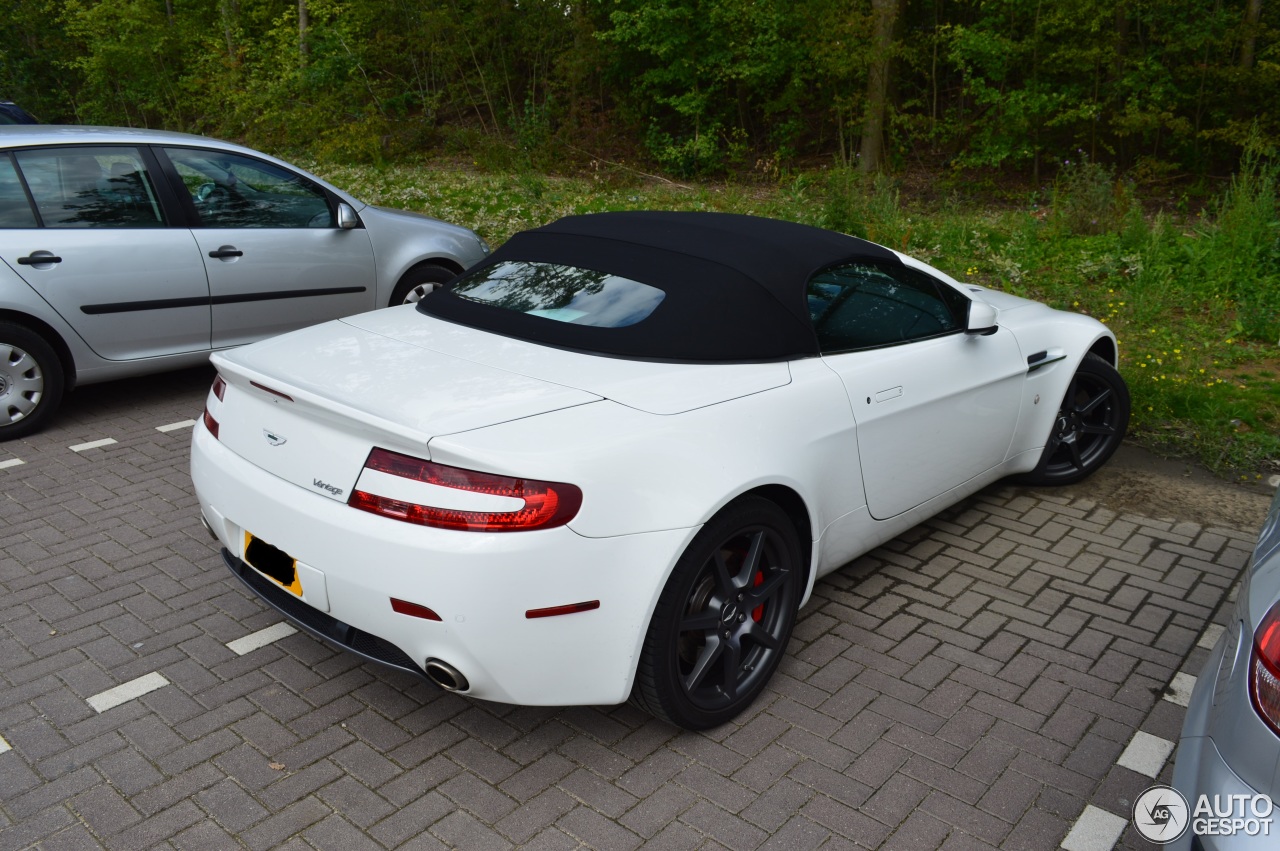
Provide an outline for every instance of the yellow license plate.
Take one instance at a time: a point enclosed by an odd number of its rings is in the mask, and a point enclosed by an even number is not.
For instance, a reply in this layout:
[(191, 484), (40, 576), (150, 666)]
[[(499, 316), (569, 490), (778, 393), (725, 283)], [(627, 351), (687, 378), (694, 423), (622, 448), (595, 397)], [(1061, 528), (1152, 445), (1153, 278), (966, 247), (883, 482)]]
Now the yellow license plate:
[(303, 596), (303, 590), (296, 566), (296, 560), (283, 551), (245, 531), (244, 561), (257, 571), (299, 598)]

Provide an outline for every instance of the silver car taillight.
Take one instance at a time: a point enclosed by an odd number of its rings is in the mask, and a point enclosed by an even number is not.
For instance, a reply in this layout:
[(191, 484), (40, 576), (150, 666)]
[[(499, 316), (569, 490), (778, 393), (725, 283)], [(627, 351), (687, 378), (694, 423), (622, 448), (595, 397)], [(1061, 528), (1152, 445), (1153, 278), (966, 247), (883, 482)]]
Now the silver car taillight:
[(1276, 733), (1280, 736), (1280, 601), (1266, 613), (1254, 634), (1249, 675), (1249, 690), (1252, 703), (1260, 718)]

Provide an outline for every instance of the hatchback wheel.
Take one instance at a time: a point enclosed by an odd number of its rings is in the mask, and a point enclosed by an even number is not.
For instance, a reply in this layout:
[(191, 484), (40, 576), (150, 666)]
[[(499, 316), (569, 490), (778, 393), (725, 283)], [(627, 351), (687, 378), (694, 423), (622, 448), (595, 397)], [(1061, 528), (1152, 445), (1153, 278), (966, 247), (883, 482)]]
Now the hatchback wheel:
[(390, 306), (416, 303), (435, 289), (457, 276), (451, 269), (432, 263), (423, 263), (407, 271), (394, 290), (390, 302)]
[(638, 706), (676, 725), (690, 729), (705, 729), (723, 724), (739, 714), (760, 695), (780, 661), (794, 626), (802, 579), (800, 548), (794, 525), (779, 507), (763, 498), (753, 497), (736, 502), (706, 525), (683, 554), (664, 589), (645, 638), (632, 699)]
[(0, 322), (0, 441), (24, 436), (40, 429), (54, 412), (61, 399), (64, 383), (62, 367), (54, 351), (43, 338), (24, 326), (8, 322)]
[(1078, 482), (1093, 473), (1107, 461), (1123, 441), (1130, 415), (1130, 395), (1124, 380), (1109, 362), (1089, 352), (1084, 358), (1068, 387), (1039, 463), (1035, 470), (1016, 478), (1021, 482), (1034, 485), (1064, 485)]

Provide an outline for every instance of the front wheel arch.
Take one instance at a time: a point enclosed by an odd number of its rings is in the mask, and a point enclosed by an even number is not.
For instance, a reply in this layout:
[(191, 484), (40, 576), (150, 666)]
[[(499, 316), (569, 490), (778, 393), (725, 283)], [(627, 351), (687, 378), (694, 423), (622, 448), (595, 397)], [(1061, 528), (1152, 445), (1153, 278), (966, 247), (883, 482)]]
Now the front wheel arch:
[(447, 258), (432, 258), (418, 262), (404, 272), (393, 289), (388, 306), (394, 307), (407, 303), (408, 294), (418, 285), (424, 283), (437, 285), (442, 284), (462, 272), (462, 267)]

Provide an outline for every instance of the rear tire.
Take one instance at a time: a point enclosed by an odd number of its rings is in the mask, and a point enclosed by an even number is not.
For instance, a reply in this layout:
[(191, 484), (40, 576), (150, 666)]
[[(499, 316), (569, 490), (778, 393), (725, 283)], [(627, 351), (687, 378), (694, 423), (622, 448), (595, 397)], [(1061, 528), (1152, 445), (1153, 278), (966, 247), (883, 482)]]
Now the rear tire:
[(1024, 484), (1043, 486), (1069, 485), (1082, 480), (1100, 468), (1120, 446), (1127, 429), (1131, 405), (1130, 395), (1124, 380), (1110, 363), (1089, 352), (1080, 364), (1068, 387), (1039, 463), (1031, 472), (1015, 477), (1014, 481)]
[(644, 640), (632, 696), (633, 704), (672, 724), (694, 731), (725, 724), (749, 706), (763, 691), (784, 654), (795, 622), (803, 574), (798, 536), (789, 518), (776, 504), (759, 497), (748, 497), (726, 508), (703, 528), (680, 558), (661, 595)]
[(423, 297), (454, 278), (458, 274), (440, 264), (427, 262), (414, 267), (404, 274), (394, 290), (390, 302), (390, 307), (416, 303)]
[(25, 326), (0, 320), (0, 441), (22, 437), (43, 428), (60, 404), (65, 385), (65, 378), (62, 365), (52, 347), (39, 335)]

